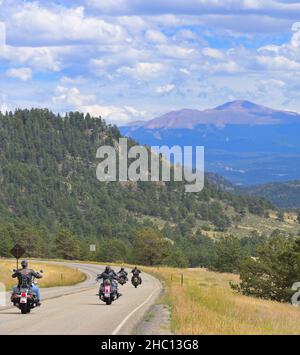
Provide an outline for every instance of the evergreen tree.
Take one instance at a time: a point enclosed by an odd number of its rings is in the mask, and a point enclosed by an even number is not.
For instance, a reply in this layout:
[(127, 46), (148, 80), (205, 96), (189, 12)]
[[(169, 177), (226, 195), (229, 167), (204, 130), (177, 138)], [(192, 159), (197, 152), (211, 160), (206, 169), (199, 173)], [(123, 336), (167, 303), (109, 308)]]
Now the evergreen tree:
[(241, 263), (239, 268), (241, 281), (239, 285), (233, 285), (232, 287), (245, 295), (255, 296), (261, 298), (275, 300), (281, 302), (289, 302), (294, 292), (291, 288), (295, 282), (299, 282), (300, 276), (300, 239), (296, 240), (276, 236), (272, 238), (262, 246), (258, 248), (258, 254), (257, 258), (247, 258)]
[(69, 230), (65, 229), (64, 229), (60, 231), (58, 235), (55, 239), (55, 249), (56, 255), (60, 258), (68, 260), (71, 260), (78, 259), (80, 255), (79, 245), (79, 241), (78, 240)]
[(245, 256), (246, 252), (241, 246), (240, 241), (237, 237), (229, 236), (230, 237), (225, 237), (218, 241), (215, 246), (216, 250), (216, 254), (215, 261), (213, 265), (214, 269), (218, 271), (224, 272), (237, 273), (239, 269), (239, 265), (241, 261)]
[(134, 262), (151, 266), (156, 265), (162, 264), (167, 257), (170, 253), (171, 245), (169, 241), (165, 239), (159, 230), (151, 228), (146, 228), (139, 231), (136, 236), (133, 245), (133, 258)]

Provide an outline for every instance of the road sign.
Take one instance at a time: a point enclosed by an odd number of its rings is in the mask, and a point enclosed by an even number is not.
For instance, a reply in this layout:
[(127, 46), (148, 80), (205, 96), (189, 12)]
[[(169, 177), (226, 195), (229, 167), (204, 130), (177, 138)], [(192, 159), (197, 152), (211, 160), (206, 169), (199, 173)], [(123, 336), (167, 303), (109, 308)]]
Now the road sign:
[(96, 245), (92, 244), (91, 246), (90, 244), (90, 252), (95, 252), (96, 250)]
[(25, 249), (23, 248), (18, 244), (17, 244), (11, 249), (10, 253), (17, 259), (19, 259), (21, 257), (25, 254)]

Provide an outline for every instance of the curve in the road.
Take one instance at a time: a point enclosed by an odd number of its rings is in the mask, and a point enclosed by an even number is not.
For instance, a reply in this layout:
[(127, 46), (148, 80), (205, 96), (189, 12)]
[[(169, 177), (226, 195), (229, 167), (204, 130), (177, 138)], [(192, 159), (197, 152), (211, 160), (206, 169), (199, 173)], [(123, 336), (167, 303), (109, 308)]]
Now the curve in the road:
[(17, 308), (11, 308), (0, 311), (0, 334), (92, 334), (99, 335), (106, 334), (110, 335), (123, 334), (131, 334), (146, 312), (155, 301), (161, 291), (161, 284), (157, 279), (147, 274), (143, 274), (143, 284), (136, 289), (129, 282), (125, 285), (120, 287), (123, 296), (108, 307), (96, 297), (99, 284), (95, 282), (96, 275), (102, 271), (104, 267), (94, 264), (68, 264), (65, 265), (78, 268), (81, 271), (87, 274), (87, 280), (77, 285), (68, 287), (58, 287), (46, 289), (42, 289), (43, 299), (43, 304), (41, 308), (37, 308), (27, 315), (21, 315)]

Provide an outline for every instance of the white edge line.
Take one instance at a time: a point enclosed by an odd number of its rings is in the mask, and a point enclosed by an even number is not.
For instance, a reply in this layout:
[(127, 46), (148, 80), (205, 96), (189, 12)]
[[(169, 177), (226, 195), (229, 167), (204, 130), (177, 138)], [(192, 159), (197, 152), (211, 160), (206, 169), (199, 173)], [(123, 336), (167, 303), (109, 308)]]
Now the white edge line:
[(112, 335), (117, 335), (118, 333), (121, 329), (131, 317), (132, 315), (149, 302), (149, 301), (152, 297), (160, 288), (156, 288), (145, 301), (136, 308), (125, 317), (124, 319), (112, 333)]

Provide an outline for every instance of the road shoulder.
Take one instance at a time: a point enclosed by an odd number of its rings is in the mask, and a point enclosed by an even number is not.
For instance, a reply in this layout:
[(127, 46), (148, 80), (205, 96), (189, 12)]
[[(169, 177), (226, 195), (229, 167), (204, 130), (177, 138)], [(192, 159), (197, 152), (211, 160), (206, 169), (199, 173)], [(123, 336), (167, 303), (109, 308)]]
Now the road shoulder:
[(170, 318), (171, 314), (170, 310), (168, 306), (160, 303), (155, 303), (149, 310), (146, 314), (143, 320), (139, 323), (134, 332), (135, 335), (172, 335)]

